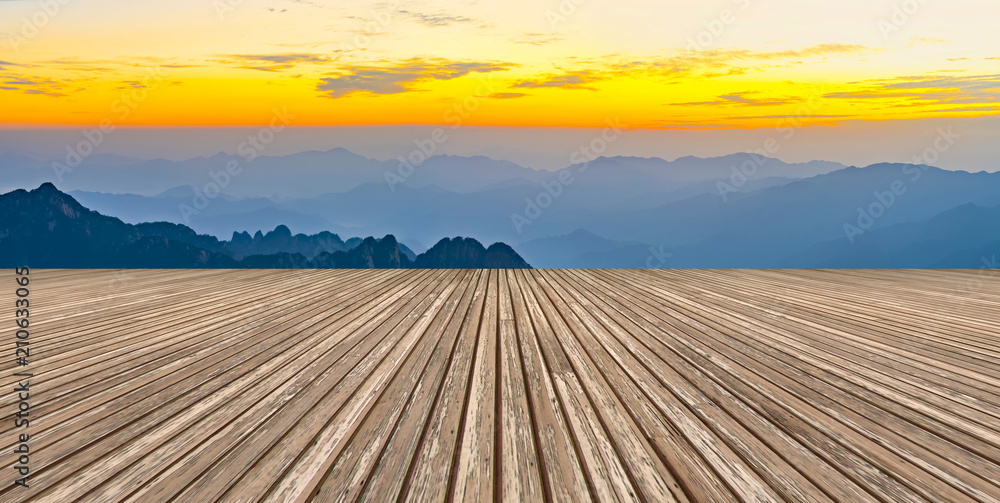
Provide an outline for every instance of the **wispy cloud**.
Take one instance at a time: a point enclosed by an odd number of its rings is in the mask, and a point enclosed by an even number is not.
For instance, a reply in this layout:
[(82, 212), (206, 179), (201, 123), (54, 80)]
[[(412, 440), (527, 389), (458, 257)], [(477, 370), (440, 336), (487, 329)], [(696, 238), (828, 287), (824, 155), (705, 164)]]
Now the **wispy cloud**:
[(513, 99), (528, 96), (526, 93), (507, 92), (505, 93), (495, 93), (488, 96), (488, 98), (499, 99)]
[(713, 69), (729, 67), (738, 62), (765, 62), (780, 61), (793, 62), (804, 59), (863, 54), (874, 50), (861, 45), (828, 43), (815, 45), (801, 49), (792, 49), (781, 51), (755, 51), (739, 49), (728, 49), (693, 51), (655, 62), (656, 66), (663, 68), (669, 68), (675, 71), (685, 71)]
[(860, 101), (877, 99), (882, 100), (897, 100), (888, 106), (893, 108), (941, 105), (972, 104), (987, 104), (1000, 102), (1000, 74), (990, 75), (958, 76), (907, 76), (895, 78), (850, 83), (863, 86), (860, 90), (829, 93), (825, 94), (824, 98)]
[(287, 53), (285, 54), (272, 54), (268, 55), (254, 54), (243, 54), (222, 56), (217, 61), (229, 64), (235, 64), (239, 68), (263, 71), (278, 71), (294, 67), (300, 64), (321, 64), (331, 62), (330, 56), (323, 55), (300, 53)]
[(413, 21), (423, 25), (435, 27), (448, 26), (454, 24), (477, 22), (473, 19), (465, 16), (460, 16), (440, 14), (427, 14), (404, 10), (399, 10), (398, 13)]
[(76, 85), (69, 81), (57, 81), (49, 78), (12, 74), (0, 75), (0, 83), (1, 89), (8, 91), (19, 91), (24, 94), (35, 95), (42, 95), (54, 97), (63, 97)]
[(744, 91), (719, 96), (717, 100), (697, 102), (671, 103), (670, 106), (721, 106), (732, 105), (761, 106), (768, 106), (783, 105), (796, 102), (801, 100), (789, 98), (751, 98), (747, 96), (760, 93), (752, 91)]
[(546, 33), (527, 33), (513, 40), (515, 43), (535, 45), (538, 46), (564, 41), (567, 39), (563, 36)]
[(27, 89), (22, 91), (24, 94), (28, 94), (43, 95), (55, 97), (62, 97), (66, 96), (66, 94), (55, 91), (48, 90), (44, 89)]
[(576, 89), (595, 90), (595, 88), (585, 85), (598, 79), (592, 72), (586, 71), (582, 71), (559, 75), (552, 75), (544, 76), (534, 80), (527, 80), (516, 83), (511, 87), (520, 88), (549, 88)]
[(990, 75), (963, 76), (951, 77), (927, 77), (921, 76), (899, 77), (897, 82), (888, 83), (883, 86), (884, 89), (925, 89), (929, 88), (954, 89), (961, 91), (984, 90), (995, 90), (1000, 91), (1000, 73)]
[(413, 86), (420, 82), (435, 80), (450, 80), (462, 77), (474, 72), (483, 73), (507, 70), (514, 65), (507, 63), (477, 62), (454, 62), (446, 60), (427, 60), (419, 58), (412, 58), (393, 65), (379, 66), (362, 65), (342, 68), (341, 73), (322, 79), (317, 88), (332, 98), (338, 98), (355, 93), (364, 92), (383, 95), (388, 94), (395, 94), (411, 91)]
[(935, 112), (942, 113), (969, 112), (991, 112), (1000, 114), (1000, 104), (990, 106), (968, 107), (955, 108), (935, 110)]
[[(724, 49), (686, 52), (668, 57), (644, 59), (613, 60), (620, 55), (614, 54), (598, 59), (574, 60), (573, 66), (584, 69), (556, 74), (545, 74), (525, 79), (512, 85), (513, 88), (548, 88), (597, 90), (592, 86), (595, 82), (618, 78), (687, 79), (697, 78), (701, 79), (740, 75), (762, 71), (777, 64), (793, 64), (809, 58), (824, 58), (830, 56), (862, 54), (873, 50), (863, 45), (829, 43), (810, 46), (800, 49), (791, 49), (780, 51), (756, 51), (737, 49)], [(756, 106), (779, 105), (797, 101), (793, 99), (763, 99), (747, 96), (752, 93), (743, 92), (719, 96), (718, 100), (702, 102), (678, 103), (674, 105), (737, 105)]]
[[(781, 114), (774, 114), (770, 115), (752, 115), (730, 116), (726, 119), (737, 120), (772, 119), (786, 119), (792, 116), (791, 114), (779, 115)], [(809, 115), (809, 119), (822, 118), (848, 118), (854, 116), (848, 115), (835, 115), (827, 114), (823, 115), (817, 114)]]
[(911, 45), (918, 43), (931, 44), (945, 44), (950, 42), (950, 41), (938, 38), (922, 37), (910, 37)]
[(785, 66), (799, 64), (809, 59), (857, 55), (878, 51), (861, 45), (828, 43), (815, 45), (799, 49), (791, 49), (780, 51), (756, 51), (741, 49), (719, 49), (683, 52), (672, 56), (643, 59), (632, 59), (609, 63), (613, 55), (600, 59), (578, 60), (576, 64), (589, 66), (595, 75), (599, 74), (604, 78), (620, 77), (649, 78), (714, 78), (759, 73), (776, 66)]

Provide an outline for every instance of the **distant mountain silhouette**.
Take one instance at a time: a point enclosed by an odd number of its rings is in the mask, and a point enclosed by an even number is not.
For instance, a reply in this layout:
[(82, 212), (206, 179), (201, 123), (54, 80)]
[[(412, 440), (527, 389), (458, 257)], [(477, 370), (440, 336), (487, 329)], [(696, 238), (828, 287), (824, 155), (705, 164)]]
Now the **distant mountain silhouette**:
[[(845, 225), (859, 226), (860, 211), (876, 213), (865, 233), (899, 224), (924, 222), (947, 210), (970, 203), (985, 207), (1000, 206), (1000, 173), (972, 173), (906, 164), (877, 164), (864, 168), (853, 167), (746, 194), (730, 194), (726, 201), (717, 194), (707, 194), (649, 209), (594, 216), (587, 224), (587, 229), (605, 238), (616, 240), (636, 240), (672, 251), (671, 267), (689, 268), (754, 268), (821, 267), (822, 260), (809, 261), (805, 249), (846, 237)], [(902, 194), (895, 195), (890, 192), (894, 184)]]
[(632, 242), (613, 241), (596, 235), (584, 229), (578, 229), (570, 234), (536, 239), (520, 244), (518, 248), (523, 256), (536, 267), (545, 268), (597, 268), (610, 266), (625, 268), (642, 268), (650, 255), (649, 245)]
[[(118, 264), (154, 264), (169, 258), (178, 267), (407, 267), (438, 267), (516, 267), (528, 262), (537, 267), (647, 268), (978, 267), (981, 258), (999, 253), (1000, 234), (989, 211), (1000, 206), (1000, 173), (952, 171), (922, 165), (881, 163), (863, 168), (851, 167), (801, 179), (786, 176), (836, 168), (830, 163), (787, 164), (766, 162), (754, 179), (669, 182), (669, 178), (717, 177), (727, 165), (755, 160), (746, 155), (704, 160), (685, 157), (672, 162), (637, 158), (601, 158), (558, 186), (559, 175), (550, 172), (545, 183), (499, 182), (489, 189), (463, 193), (402, 182), (392, 190), (383, 182), (367, 183), (348, 190), (299, 199), (216, 199), (187, 225), (163, 222), (139, 223), (137, 215), (162, 215), (179, 223), (178, 199), (127, 194), (79, 193), (117, 211), (94, 210), (47, 184), (30, 193), (22, 190), (4, 196), (4, 220), (0, 233), (4, 258), (28, 257), (67, 267), (114, 267)], [(502, 246), (485, 247), (449, 238), (428, 249), (443, 236), (468, 235), (470, 229), (485, 243), (514, 243), (522, 256)], [(380, 236), (393, 229), (392, 245), (345, 237), (345, 231)], [(17, 246), (8, 238), (13, 235), (50, 237)], [(713, 186), (720, 181), (739, 186), (740, 191), (722, 193)], [(461, 158), (447, 158), (437, 167), (459, 169)], [(426, 252), (422, 260), (399, 242), (413, 243)], [(321, 226), (300, 227), (307, 220), (327, 222)], [(207, 235), (202, 223), (210, 220), (216, 230)], [(290, 229), (307, 229), (315, 235), (293, 234)], [(143, 249), (157, 260), (136, 255)], [(102, 215), (128, 216), (128, 222)]]
[(464, 239), (457, 248), (467, 251), (454, 254), (435, 252), (427, 256), (416, 256), (391, 235), (381, 238), (352, 238), (345, 242), (338, 235), (327, 232), (311, 236), (292, 234), (288, 227), (281, 225), (266, 234), (233, 233), (232, 241), (222, 241), (213, 236), (199, 235), (187, 226), (165, 222), (144, 223), (133, 225), (88, 209), (49, 182), (32, 191), (18, 190), (0, 196), (0, 265), (7, 267), (26, 265), (42, 268), (410, 268), (417, 262), (432, 264), (434, 268), (529, 267), (513, 249), (502, 243), (495, 244), (487, 250), (474, 239)]
[(474, 239), (457, 237), (453, 239), (444, 238), (423, 254), (418, 256), (414, 264), (416, 268), (436, 269), (447, 268), (486, 269), (513, 269), (530, 267), (511, 247), (503, 243), (495, 243), (487, 248)]
[(65, 268), (188, 268), (205, 267), (220, 268), (237, 266), (237, 262), (227, 255), (153, 234), (144, 235), (134, 226), (87, 209), (70, 196), (57, 190), (50, 182), (32, 191), (19, 190), (0, 196), (0, 263), (7, 267), (17, 264)]
[(1000, 207), (984, 207), (973, 204), (965, 204), (942, 213), (924, 222), (900, 224), (872, 231), (857, 237), (853, 243), (847, 238), (817, 244), (789, 260), (789, 266), (794, 267), (805, 264), (811, 267), (834, 268), (978, 268), (1000, 253)]
[[(705, 159), (688, 156), (674, 160), (634, 157), (600, 157), (586, 163), (568, 165), (561, 171), (536, 170), (482, 156), (432, 156), (411, 172), (397, 160), (376, 161), (339, 148), (324, 152), (304, 152), (281, 156), (261, 156), (249, 167), (230, 179), (223, 191), (213, 187), (213, 175), (240, 157), (222, 154), (179, 161), (110, 159), (91, 155), (79, 169), (87, 175), (70, 177), (59, 185), (86, 207), (132, 224), (161, 221), (180, 223), (200, 233), (228, 240), (232, 232), (274, 229), (281, 224), (309, 235), (326, 231), (342, 235), (382, 235), (390, 228), (403, 243), (433, 243), (445, 235), (474, 235), (485, 242), (517, 243), (565, 234), (581, 227), (617, 241), (659, 244), (663, 239), (643, 235), (656, 231), (639, 217), (635, 235), (620, 237), (590, 223), (630, 212), (643, 212), (705, 194), (721, 201), (719, 184), (725, 181), (729, 198), (844, 168), (840, 164), (821, 161), (794, 163), (743, 153)], [(11, 187), (37, 187), (51, 171), (42, 161), (0, 159), (0, 178)], [(541, 217), (527, 226), (512, 225), (511, 214), (534, 214), (540, 196), (542, 206), (550, 195), (554, 200)], [(315, 247), (297, 250), (309, 257)], [(204, 193), (218, 193), (206, 204)], [(270, 253), (262, 248), (244, 254)], [(593, 256), (600, 263), (602, 254)]]

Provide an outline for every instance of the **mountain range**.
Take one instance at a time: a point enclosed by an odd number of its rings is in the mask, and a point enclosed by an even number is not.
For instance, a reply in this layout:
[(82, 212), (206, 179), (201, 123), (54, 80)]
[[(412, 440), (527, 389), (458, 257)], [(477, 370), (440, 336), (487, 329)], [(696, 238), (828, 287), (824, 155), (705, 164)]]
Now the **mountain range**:
[[(472, 236), (481, 242), (507, 242), (535, 267), (690, 267), (694, 268), (883, 267), (905, 264), (915, 267), (977, 267), (1000, 239), (992, 227), (963, 221), (982, 222), (968, 208), (987, 214), (1000, 204), (1000, 173), (951, 171), (924, 165), (884, 163), (860, 168), (822, 161), (791, 163), (747, 153), (711, 158), (683, 157), (672, 161), (634, 157), (599, 157), (555, 172), (536, 170), (484, 157), (434, 156), (406, 172), (397, 161), (381, 161), (338, 150), (259, 158), (250, 162), (225, 154), (182, 161), (146, 161), (96, 154), (64, 177), (69, 194), (86, 207), (159, 235), (170, 235), (164, 223), (152, 232), (149, 222), (168, 222), (184, 226), (190, 233), (227, 241), (224, 251), (203, 240), (193, 245), (240, 260), (245, 256), (291, 253), (312, 261), (319, 253), (352, 250), (362, 239), (342, 241), (332, 236), (396, 236), (402, 252), (412, 263), (444, 235)], [(31, 178), (51, 178), (51, 170), (38, 160), (0, 157), (4, 185)], [(914, 247), (930, 246), (907, 233), (906, 229), (933, 229), (940, 220), (950, 222), (957, 234), (939, 237), (940, 254), (909, 253), (900, 238)], [(234, 161), (243, 167), (228, 178), (219, 174)], [(215, 193), (212, 181), (227, 182)]]
[(234, 232), (231, 241), (222, 241), (213, 236), (199, 234), (184, 225), (166, 222), (131, 224), (86, 208), (69, 195), (60, 191), (50, 182), (30, 191), (20, 189), (0, 196), (0, 267), (29, 266), (39, 268), (375, 268), (531, 268), (511, 247), (498, 242), (487, 248), (472, 238), (445, 238), (424, 253), (416, 255), (392, 235), (377, 239), (372, 237), (343, 240), (336, 234), (325, 232), (310, 236), (302, 234), (292, 235), (288, 227), (282, 225), (265, 234), (259, 231), (252, 236), (245, 232)]

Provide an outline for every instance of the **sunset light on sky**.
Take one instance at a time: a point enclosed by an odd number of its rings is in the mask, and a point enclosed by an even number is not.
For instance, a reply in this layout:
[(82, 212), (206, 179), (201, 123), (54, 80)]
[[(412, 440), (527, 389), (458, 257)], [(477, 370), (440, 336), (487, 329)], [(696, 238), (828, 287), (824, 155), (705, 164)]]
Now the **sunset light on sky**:
[(994, 115), (1000, 112), (1000, 3), (993, 1), (926, 1), (874, 2), (866, 0), (809, 1), (781, 0), (648, 1), (548, 0), (377, 2), (314, 0), (179, 0), (165, 4), (122, 0), (50, 0), (51, 15), (36, 1), (0, 0), (0, 122), (10, 125), (91, 125), (108, 118), (121, 125), (148, 126), (254, 125), (267, 123), (275, 108), (295, 112), (297, 125), (463, 124), (505, 126), (599, 127), (611, 116), (631, 128), (772, 128), (778, 118), (793, 116), (806, 124), (832, 124), (847, 120), (886, 120)]

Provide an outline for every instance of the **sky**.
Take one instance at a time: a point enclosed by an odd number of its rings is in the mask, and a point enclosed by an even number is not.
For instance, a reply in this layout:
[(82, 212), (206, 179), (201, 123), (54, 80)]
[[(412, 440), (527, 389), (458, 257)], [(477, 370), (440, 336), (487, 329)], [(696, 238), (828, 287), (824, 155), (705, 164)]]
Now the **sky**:
[(716, 0), (705, 1), (585, 0), (334, 1), (322, 0), (176, 0), (172, 2), (138, 2), (127, 0), (0, 0), (0, 125), (7, 130), (91, 127), (103, 123), (122, 128), (263, 126), (281, 114), (294, 117), (292, 126), (381, 126), (428, 125), (521, 128), (603, 128), (611, 121), (630, 131), (777, 131), (790, 127), (822, 127), (831, 143), (852, 136), (840, 130), (871, 131), (866, 123), (877, 122), (880, 134), (902, 138), (917, 125), (931, 138), (938, 125), (1000, 114), (1000, 4), (994, 0)]
[[(614, 116), (633, 128), (772, 127), (776, 116), (805, 115), (815, 124), (854, 119), (875, 120), (986, 115), (1000, 112), (1000, 3), (993, 1), (752, 0), (672, 1), (545, 0), (380, 2), (305, 0), (182, 0), (154, 3), (123, 0), (51, 0), (50, 15), (37, 0), (0, 0), (0, 68), (4, 123), (85, 124), (108, 118), (129, 125), (247, 125), (267, 123), (275, 107), (295, 111), (298, 125), (449, 124), (459, 120), (472, 125), (594, 127)], [(147, 92), (126, 119), (111, 104), (143, 86)]]

